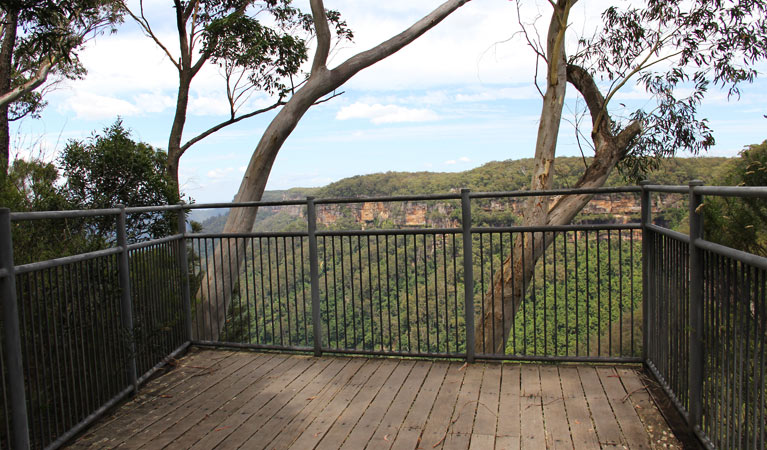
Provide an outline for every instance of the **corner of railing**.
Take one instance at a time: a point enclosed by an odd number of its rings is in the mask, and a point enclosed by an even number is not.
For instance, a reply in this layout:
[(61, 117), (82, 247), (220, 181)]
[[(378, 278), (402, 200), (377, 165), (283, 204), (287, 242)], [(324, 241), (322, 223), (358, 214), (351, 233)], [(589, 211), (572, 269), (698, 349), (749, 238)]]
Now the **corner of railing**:
[(700, 209), (703, 204), (701, 195), (695, 192), (695, 187), (705, 184), (700, 180), (691, 180), (689, 184), (689, 270), (690, 274), (689, 283), (689, 327), (690, 325), (688, 380), (689, 392), (689, 423), (691, 427), (700, 427), (702, 418), (702, 393), (704, 362), (703, 329), (703, 254), (697, 245), (697, 241), (703, 238), (703, 219)]
[(130, 281), (129, 251), (127, 241), (126, 206), (122, 204), (115, 205), (120, 211), (118, 216), (117, 233), (117, 244), (121, 249), (118, 258), (119, 282), (121, 295), (120, 300), (122, 325), (124, 330), (124, 335), (129, 356), (127, 369), (127, 374), (133, 388), (134, 396), (138, 391), (137, 358), (136, 351), (135, 338), (133, 330), (133, 311)]
[(178, 243), (178, 261), (181, 279), (182, 297), (182, 303), (185, 325), (186, 337), (189, 342), (193, 340), (191, 305), (191, 298), (189, 280), (189, 272), (187, 248), (186, 235), (186, 212), (184, 209), (185, 202), (178, 201), (177, 232), (181, 237)]
[(315, 356), (320, 356), (322, 352), (322, 341), (320, 315), (319, 273), (318, 272), (318, 252), (316, 234), (316, 216), (315, 197), (311, 196), (306, 198), (307, 210), (307, 225), (309, 245), (310, 271), (311, 299), (312, 320), (313, 328), (313, 343)]
[(466, 358), (467, 362), (474, 362), (475, 358), (475, 340), (474, 317), (473, 254), (471, 228), (472, 224), (471, 215), (471, 204), (470, 189), (463, 188), (461, 192), (462, 226), (463, 252), (464, 276), (465, 316), (466, 338)]
[(4, 335), (3, 337), (6, 372), (7, 392), (10, 402), (12, 428), (10, 437), (12, 444), (11, 448), (30, 449), (29, 426), (28, 421), (23, 368), (21, 338), (17, 292), (16, 292), (10, 210), (6, 208), (0, 208), (0, 268), (5, 269), (6, 275), (0, 279), (0, 295), (2, 299), (2, 306)]

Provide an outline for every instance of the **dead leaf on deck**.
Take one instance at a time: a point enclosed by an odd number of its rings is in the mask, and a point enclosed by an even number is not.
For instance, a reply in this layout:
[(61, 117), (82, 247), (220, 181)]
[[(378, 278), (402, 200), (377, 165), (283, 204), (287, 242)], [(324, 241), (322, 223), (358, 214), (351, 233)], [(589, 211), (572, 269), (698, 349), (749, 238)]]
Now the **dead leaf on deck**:
[(384, 436), (383, 439), (388, 442), (389, 441), (388, 436), (388, 434)]
[(467, 367), (468, 366), (468, 362), (464, 363), (459, 369), (459, 371), (461, 371)]
[(308, 397), (307, 400), (311, 400), (310, 401), (315, 399), (318, 397), (316, 396), (310, 396), (312, 397)]

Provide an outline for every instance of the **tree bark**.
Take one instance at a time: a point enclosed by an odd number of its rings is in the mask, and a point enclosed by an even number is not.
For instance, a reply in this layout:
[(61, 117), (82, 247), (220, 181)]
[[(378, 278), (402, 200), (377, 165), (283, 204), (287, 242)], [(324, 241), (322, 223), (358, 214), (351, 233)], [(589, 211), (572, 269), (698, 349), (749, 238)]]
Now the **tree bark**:
[[(11, 84), (13, 73), (13, 50), (15, 46), (17, 33), (18, 17), (19, 12), (15, 10), (7, 10), (4, 19), (4, 31), (2, 42), (0, 45), (0, 96), (5, 96), (11, 92)], [(0, 107), (0, 181), (4, 182), (10, 165), (10, 132), (8, 115), (10, 102), (3, 102)]]
[(167, 164), (168, 175), (175, 184), (177, 190), (180, 194), (179, 175), (179, 163), (182, 155), (181, 142), (187, 114), (190, 87), (192, 78), (189, 69), (182, 64), (179, 73), (179, 85), (175, 113), (168, 143)]
[[(316, 101), (338, 88), (358, 72), (395, 53), (429, 30), (470, 0), (449, 0), (401, 33), (373, 48), (353, 56), (332, 70), (326, 67), (330, 44), (330, 33), (322, 0), (310, 0), (318, 42), (309, 79), (291, 98), (271, 122), (262, 136), (252, 156), (234, 202), (247, 202), (260, 200), (274, 161), (281, 147), (306, 112)], [(244, 240), (237, 240), (234, 244), (217, 246), (213, 256), (216, 261), (227, 263), (208, 264), (197, 298), (199, 299), (194, 330), (199, 334), (197, 339), (218, 340), (225, 324), (234, 284), (230, 280), (238, 277), (230, 275), (239, 273), (244, 257)], [(232, 208), (223, 229), (225, 233), (247, 232), (252, 230), (258, 208)]]

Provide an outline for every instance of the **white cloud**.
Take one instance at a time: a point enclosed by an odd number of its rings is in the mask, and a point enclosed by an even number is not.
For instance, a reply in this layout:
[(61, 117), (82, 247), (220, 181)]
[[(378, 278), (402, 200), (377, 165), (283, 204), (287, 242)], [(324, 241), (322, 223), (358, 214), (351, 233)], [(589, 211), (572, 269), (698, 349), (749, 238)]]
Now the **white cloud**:
[(236, 169), (232, 167), (226, 168), (218, 168), (208, 171), (206, 175), (212, 179), (223, 179), (228, 178), (234, 173)]
[(163, 94), (159, 92), (152, 93), (141, 93), (133, 97), (134, 102), (138, 108), (147, 113), (159, 113), (173, 107), (176, 102), (171, 96)]
[(532, 84), (522, 87), (494, 88), (486, 88), (467, 94), (457, 94), (455, 100), (459, 102), (481, 102), (503, 100), (523, 100), (539, 98), (540, 94)]
[(471, 162), (471, 159), (465, 156), (463, 156), (457, 159), (453, 159), (445, 161), (444, 164), (449, 165), (455, 165), (461, 163), (467, 163)]
[(359, 119), (368, 119), (375, 124), (394, 123), (417, 122), (426, 122), (439, 120), (437, 113), (429, 109), (415, 109), (391, 104), (385, 105), (377, 103), (372, 105), (360, 102), (356, 102), (350, 105), (344, 107), (336, 114), (336, 119), (340, 120)]
[(117, 116), (130, 116), (137, 115), (142, 111), (137, 107), (128, 101), (113, 97), (86, 92), (77, 92), (76, 94), (65, 99), (59, 107), (62, 112), (72, 111), (76, 114), (77, 118), (95, 120), (109, 118), (113, 118)]

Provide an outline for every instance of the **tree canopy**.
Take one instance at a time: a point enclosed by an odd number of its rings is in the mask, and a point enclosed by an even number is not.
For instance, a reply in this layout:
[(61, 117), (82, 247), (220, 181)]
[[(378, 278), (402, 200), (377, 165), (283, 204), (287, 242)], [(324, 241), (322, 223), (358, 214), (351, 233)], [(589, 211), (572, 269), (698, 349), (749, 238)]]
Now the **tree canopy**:
[(8, 0), (0, 3), (0, 151), (0, 178), (7, 174), (10, 150), (9, 123), (29, 115), (34, 116), (45, 106), (43, 95), (46, 83), (51, 75), (58, 79), (79, 79), (87, 72), (77, 56), (87, 40), (105, 29), (114, 29), (113, 25), (120, 21), (120, 14), (115, 0)]
[[(82, 141), (72, 140), (67, 143), (59, 159), (59, 164), (66, 181), (62, 189), (70, 207), (76, 209), (89, 209), (112, 208), (119, 204), (130, 206), (145, 206), (177, 203), (180, 199), (174, 184), (168, 176), (165, 164), (167, 157), (166, 153), (145, 143), (133, 141), (129, 132), (123, 126), (119, 117), (112, 125)], [(165, 236), (175, 230), (175, 219), (169, 215), (147, 214), (128, 215), (128, 234), (131, 239)], [(97, 224), (98, 234), (107, 235), (112, 232), (110, 218), (103, 218), (106, 222)]]
[[(710, 196), (705, 199), (703, 210), (705, 233), (706, 239), (734, 248), (767, 257), (767, 201), (756, 198), (735, 198)], [(750, 145), (740, 152), (740, 157), (730, 163), (725, 172), (716, 180), (716, 184), (742, 186), (767, 186), (767, 140), (759, 144)]]
[[(174, 50), (155, 33), (150, 19), (144, 13), (143, 0), (139, 0), (139, 9), (134, 11), (121, 2), (125, 11), (140, 25), (144, 32), (165, 54), (178, 71), (178, 90), (173, 122), (169, 135), (167, 164), (171, 178), (178, 184), (179, 159), (190, 147), (214, 133), (237, 122), (280, 107), (306, 79), (300, 73), (301, 67), (308, 57), (307, 41), (314, 31), (312, 15), (304, 12), (292, 5), (292, 0), (172, 0), (178, 39), (178, 51)], [(229, 112), (228, 117), (211, 125), (208, 129), (184, 141), (184, 134), (191, 84), (196, 75), (207, 64), (216, 64), (224, 77)], [(327, 17), (338, 39), (352, 39), (352, 34), (337, 11), (326, 11)], [(249, 100), (260, 91), (274, 100), (270, 106), (253, 109)]]

